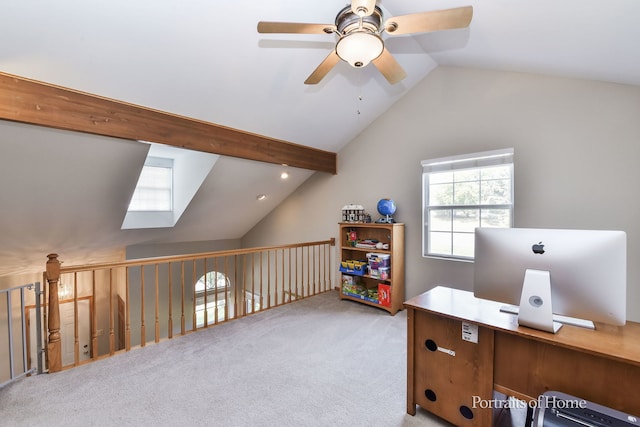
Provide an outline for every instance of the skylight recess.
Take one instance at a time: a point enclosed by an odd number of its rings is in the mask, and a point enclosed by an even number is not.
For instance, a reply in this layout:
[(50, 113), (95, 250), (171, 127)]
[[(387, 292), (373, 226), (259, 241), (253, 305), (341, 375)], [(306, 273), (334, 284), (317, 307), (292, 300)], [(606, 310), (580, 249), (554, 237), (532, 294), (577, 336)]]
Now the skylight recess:
[(140, 174), (122, 225), (122, 229), (166, 228), (174, 227), (182, 215), (220, 156), (214, 154), (183, 149), (147, 142), (139, 141), (150, 146), (148, 153)]

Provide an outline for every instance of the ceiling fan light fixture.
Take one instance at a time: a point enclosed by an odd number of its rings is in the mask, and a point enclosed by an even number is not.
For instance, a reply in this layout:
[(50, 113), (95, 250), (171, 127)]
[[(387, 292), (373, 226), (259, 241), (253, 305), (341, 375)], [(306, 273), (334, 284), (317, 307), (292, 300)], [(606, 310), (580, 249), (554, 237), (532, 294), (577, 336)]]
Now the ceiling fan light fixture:
[(338, 39), (336, 47), (336, 53), (340, 58), (355, 68), (362, 68), (381, 55), (384, 49), (384, 44), (381, 38), (376, 34), (366, 31), (354, 31)]

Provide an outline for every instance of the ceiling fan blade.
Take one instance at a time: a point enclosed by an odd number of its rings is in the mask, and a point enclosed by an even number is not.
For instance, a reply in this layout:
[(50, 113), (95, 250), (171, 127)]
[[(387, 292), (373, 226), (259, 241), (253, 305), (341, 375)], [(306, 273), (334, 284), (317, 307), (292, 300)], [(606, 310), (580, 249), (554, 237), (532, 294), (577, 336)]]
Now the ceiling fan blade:
[(417, 13), (392, 17), (385, 22), (384, 27), (386, 32), (391, 35), (399, 35), (462, 28), (469, 26), (473, 13), (472, 5), (464, 7)]
[(330, 34), (336, 32), (336, 26), (332, 24), (319, 24), (301, 23), (277, 22), (259, 21), (257, 27), (258, 33), (278, 33), (301, 34)]
[(372, 61), (374, 65), (383, 75), (387, 79), (390, 84), (395, 84), (402, 80), (406, 77), (406, 73), (404, 70), (391, 54), (385, 47), (381, 55), (377, 58)]
[(305, 81), (304, 83), (310, 85), (319, 83), (325, 76), (340, 60), (340, 59), (334, 49), (323, 61), (312, 73)]

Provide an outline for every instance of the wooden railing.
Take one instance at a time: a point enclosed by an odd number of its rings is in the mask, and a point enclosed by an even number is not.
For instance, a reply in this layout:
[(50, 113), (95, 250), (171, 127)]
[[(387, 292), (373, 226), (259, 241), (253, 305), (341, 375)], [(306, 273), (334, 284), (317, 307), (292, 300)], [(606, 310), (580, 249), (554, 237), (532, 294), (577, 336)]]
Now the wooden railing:
[(288, 245), (133, 260), (113, 263), (62, 267), (57, 254), (49, 254), (44, 277), (48, 286), (47, 322), (48, 326), (47, 357), (49, 373), (125, 351), (182, 335), (294, 301), (331, 290), (331, 246), (335, 245), (334, 238), (329, 240)]

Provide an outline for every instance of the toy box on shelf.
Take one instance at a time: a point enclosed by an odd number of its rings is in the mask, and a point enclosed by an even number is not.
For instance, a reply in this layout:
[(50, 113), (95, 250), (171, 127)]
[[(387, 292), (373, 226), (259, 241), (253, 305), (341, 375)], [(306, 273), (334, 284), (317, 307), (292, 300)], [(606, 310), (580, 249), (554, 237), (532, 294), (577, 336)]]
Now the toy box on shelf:
[(362, 282), (360, 277), (344, 274), (342, 276), (342, 293), (349, 296), (374, 303), (379, 305), (379, 288), (367, 288), (366, 284)]
[(389, 284), (379, 283), (378, 286), (378, 303), (386, 307), (390, 307), (391, 303), (391, 288)]
[(388, 280), (390, 276), (390, 254), (372, 253), (367, 253), (368, 267), (368, 273), (370, 276), (384, 280)]
[(345, 260), (341, 261), (339, 269), (342, 273), (352, 274), (354, 275), (363, 276), (367, 271), (367, 262), (363, 260), (362, 261), (352, 260)]
[(362, 284), (360, 280), (360, 277), (356, 276), (349, 275), (343, 274), (342, 277), (342, 292), (353, 295), (357, 295), (361, 292)]

